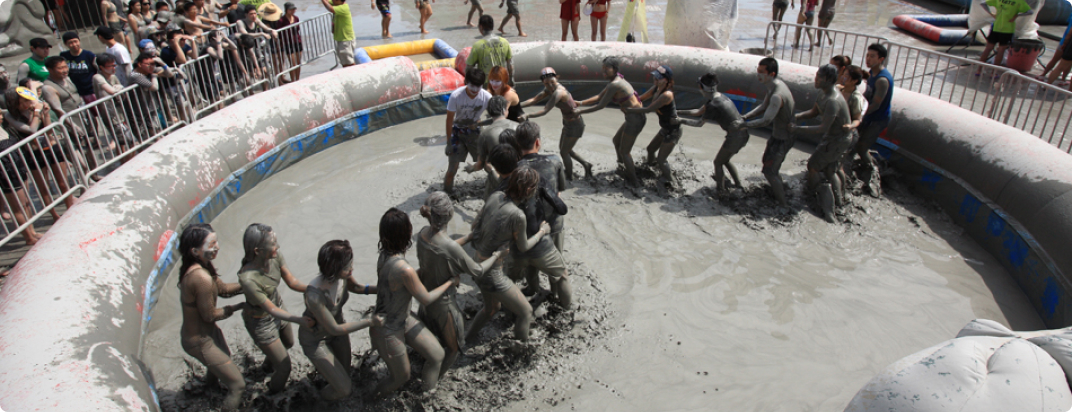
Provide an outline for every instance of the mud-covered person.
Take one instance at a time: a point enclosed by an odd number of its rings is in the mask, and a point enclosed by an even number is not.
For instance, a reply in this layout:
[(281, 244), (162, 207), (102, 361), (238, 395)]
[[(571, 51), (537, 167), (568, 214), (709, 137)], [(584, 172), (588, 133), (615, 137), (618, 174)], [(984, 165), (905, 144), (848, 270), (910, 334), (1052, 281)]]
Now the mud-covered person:
[(563, 118), (562, 123), (563, 127), (559, 142), (560, 153), (567, 154), (562, 158), (565, 168), (565, 175), (567, 180), (572, 181), (574, 176), (572, 159), (576, 159), (585, 169), (585, 178), (592, 178), (592, 165), (576, 153), (573, 149), (582, 136), (586, 127), (582, 117), (578, 112), (579, 105), (565, 87), (558, 82), (557, 72), (551, 67), (547, 67), (541, 70), (540, 78), (545, 89), (532, 98), (521, 103), (521, 107), (528, 107), (546, 99), (547, 103), (541, 111), (520, 117), (520, 121), (541, 117), (557, 107), (561, 112)]
[(519, 124), (506, 118), (506, 112), (508, 103), (506, 98), (502, 96), (493, 96), (488, 103), (486, 111), (489, 118), (481, 129), (477, 145), (476, 163), (465, 167), (467, 174), (483, 169), (487, 175), (484, 194), (482, 199), (486, 199), (500, 184), (499, 177), (487, 160), (492, 149), (499, 144), (499, 138), (503, 131), (516, 129)]
[(480, 129), (477, 124), (480, 120), (491, 98), (491, 94), (482, 88), (485, 81), (485, 73), (476, 68), (469, 67), (465, 75), (465, 86), (459, 88), (452, 92), (448, 99), (445, 126), (447, 141), (445, 147), (445, 154), (448, 158), (448, 167), (444, 180), (444, 191), (453, 195), (454, 179), (460, 163), (464, 162), (470, 155), (476, 160), (479, 152), (478, 143)]
[(858, 128), (859, 140), (855, 146), (855, 150), (865, 164), (866, 172), (860, 179), (866, 182), (865, 186), (872, 196), (881, 196), (881, 186), (877, 163), (870, 153), (871, 148), (888, 125), (891, 118), (891, 105), (894, 88), (893, 76), (886, 68), (886, 59), (889, 51), (882, 44), (876, 43), (868, 46), (865, 62), (870, 70), (866, 89), (863, 94), (868, 104)]
[[(797, 121), (822, 116), (822, 124), (811, 126), (790, 125), (790, 132), (797, 134), (821, 134), (820, 142), (807, 162), (806, 184), (808, 190), (816, 192), (824, 218), (829, 222), (834, 223), (834, 207), (843, 204), (842, 182), (837, 172), (843, 156), (852, 144), (852, 130), (848, 126), (852, 123), (849, 106), (836, 88), (838, 71), (835, 65), (827, 64), (820, 67), (815, 75), (814, 86), (822, 92), (811, 109), (795, 114)], [(826, 181), (821, 180), (825, 175)]]
[[(470, 241), (471, 236), (460, 237), (456, 240), (451, 239), (445, 231), (454, 214), (454, 206), (446, 192), (437, 191), (427, 197), (419, 213), (428, 220), (429, 225), (422, 228), (418, 234), (416, 247), (418, 260), (421, 269), (418, 273), (421, 283), (429, 290), (433, 290), (440, 285), (450, 282), (464, 273), (476, 279), (498, 262), (504, 251), (496, 251), (491, 258), (479, 263), (473, 260), (462, 247)], [(465, 319), (457, 303), (455, 286), (451, 286), (440, 298), (420, 307), (417, 318), (426, 325), (439, 340), (444, 349), (445, 353), (440, 372), (440, 378), (454, 364), (465, 342)]]
[(244, 256), (238, 274), (239, 283), (249, 306), (242, 314), (245, 327), (256, 345), (265, 355), (268, 362), (272, 365), (273, 375), (268, 386), (270, 393), (275, 393), (283, 390), (289, 378), (291, 367), (291, 360), (287, 351), (296, 343), (293, 329), (283, 321), (313, 327), (313, 319), (291, 314), (285, 309), (279, 290), (280, 282), (284, 282), (291, 290), (302, 293), (306, 291), (307, 286), (295, 278), (287, 266), (285, 258), (279, 251), (279, 246), (276, 235), (270, 226), (254, 223), (247, 227), (243, 237)]
[(732, 100), (718, 91), (718, 78), (715, 73), (709, 72), (698, 79), (698, 86), (701, 94), (706, 100), (705, 104), (699, 108), (691, 110), (681, 110), (677, 113), (682, 116), (701, 117), (697, 120), (678, 119), (683, 124), (696, 127), (702, 126), (706, 120), (714, 121), (725, 131), (726, 137), (714, 160), (714, 173), (713, 177), (716, 183), (716, 191), (721, 192), (727, 190), (726, 177), (726, 171), (728, 171), (734, 187), (743, 188), (736, 168), (731, 162), (732, 157), (738, 153), (747, 143), (750, 137), (748, 129), (739, 129), (735, 125), (743, 123), (743, 119)]
[(370, 329), (372, 344), (386, 364), (390, 374), (388, 379), (381, 382), (376, 389), (375, 396), (384, 396), (398, 389), (410, 379), (411, 369), (406, 346), (411, 347), (425, 359), (422, 371), (422, 392), (434, 389), (438, 382), (445, 353), (436, 336), (420, 321), (411, 314), (410, 308), (413, 298), (426, 307), (443, 297), (448, 289), (456, 287), (461, 280), (457, 275), (429, 290), (425, 287), (414, 268), (405, 259), (405, 253), (412, 244), (412, 226), (407, 214), (396, 208), (391, 208), (382, 216), (379, 227), (379, 254), (377, 262), (377, 296), (375, 310), (378, 315), (383, 316), (383, 324)]
[(788, 206), (784, 183), (780, 175), (780, 169), (788, 153), (795, 143), (795, 138), (787, 126), (794, 121), (794, 113), (795, 101), (790, 91), (783, 81), (778, 78), (778, 62), (773, 58), (768, 57), (761, 60), (757, 67), (757, 79), (767, 87), (768, 92), (759, 106), (743, 116), (745, 120), (759, 117), (758, 119), (742, 122), (738, 128), (759, 128), (768, 126), (772, 127), (771, 137), (768, 141), (762, 157), (762, 171), (769, 183), (775, 200), (782, 206)]
[(551, 291), (551, 296), (565, 309), (570, 309), (572, 304), (572, 289), (562, 253), (564, 238), (564, 216), (567, 212), (566, 206), (559, 197), (561, 191), (566, 189), (566, 176), (561, 158), (557, 155), (544, 155), (539, 153), (541, 149), (540, 128), (535, 122), (527, 121), (518, 126), (517, 141), (522, 150), (518, 167), (529, 167), (540, 175), (539, 186), (535, 195), (531, 196), (519, 205), (525, 213), (526, 223), (525, 236), (534, 236), (545, 222), (550, 226), (549, 235), (542, 238), (529, 250), (523, 251), (518, 248), (511, 253), (512, 260), (508, 276), (512, 279), (526, 278), (527, 283), (525, 294), (534, 296), (539, 290), (539, 272), (548, 274)]
[[(539, 174), (530, 168), (517, 168), (517, 154), (512, 147), (506, 144), (501, 144), (492, 151), (490, 160), (496, 169), (506, 180), (506, 191), (496, 191), (489, 198), (473, 223), (471, 236), (476, 254), (476, 260), (482, 262), (493, 258), (495, 252), (504, 248), (517, 249), (523, 252), (532, 249), (540, 239), (550, 232), (550, 227), (546, 222), (542, 222), (538, 231), (531, 237), (527, 236), (526, 229), (527, 223), (525, 214), (521, 209), (521, 204), (536, 194), (539, 182)], [(505, 274), (502, 262), (497, 262), (493, 267), (475, 280), (485, 305), (474, 318), (466, 335), (466, 342), (475, 342), (484, 326), (499, 310), (502, 306), (515, 315), (514, 338), (523, 342), (528, 340), (531, 324), (534, 318), (532, 307), (518, 288)]]
[[(608, 85), (597, 95), (579, 102), (580, 107), (592, 106), (586, 109), (579, 110), (576, 114), (581, 115), (594, 112), (602, 109), (612, 102), (622, 108), (628, 109), (643, 107), (638, 99), (639, 95), (619, 71), (621, 62), (620, 58), (612, 56), (604, 59), (602, 63), (603, 76), (609, 81)], [(619, 163), (623, 165), (625, 178), (631, 185), (636, 186), (638, 182), (635, 171), (635, 166), (630, 153), (636, 140), (646, 123), (646, 115), (637, 113), (625, 114), (625, 122), (618, 130), (612, 140), (615, 148)]]
[(674, 83), (672, 69), (668, 66), (664, 65), (651, 72), (654, 84), (638, 98), (642, 101), (652, 100), (648, 107), (622, 109), (625, 114), (643, 114), (655, 112), (660, 128), (647, 147), (647, 163), (659, 167), (661, 174), (660, 180), (664, 183), (659, 189), (668, 186), (674, 188), (679, 187), (668, 164), (668, 158), (679, 141), (683, 134), (679, 122), (675, 121), (678, 117), (677, 109), (673, 91)]
[(298, 339), (303, 352), (318, 372), (329, 384), (319, 391), (322, 398), (330, 402), (348, 397), (352, 391), (351, 368), (352, 351), (349, 334), (362, 329), (382, 325), (382, 318), (376, 315), (354, 322), (347, 322), (342, 309), (351, 293), (368, 295), (377, 293), (376, 285), (359, 285), (353, 278), (353, 252), (348, 240), (333, 240), (324, 244), (319, 250), (317, 258), (319, 273), (307, 286), (304, 295), (306, 309), (302, 316), (312, 318), (316, 325), (301, 324), (299, 328)]
[(222, 332), (216, 323), (247, 307), (245, 302), (217, 308), (217, 297), (233, 297), (242, 292), (239, 283), (223, 283), (212, 263), (219, 251), (217, 236), (209, 224), (193, 224), (186, 227), (180, 236), (179, 252), (181, 256), (179, 286), (183, 320), (180, 335), (181, 345), (186, 353), (200, 361), (209, 370), (205, 380), (211, 387), (222, 381), (228, 391), (222, 405), (225, 410), (233, 410), (239, 406), (245, 391), (245, 381), (240, 370), (231, 359), (231, 354)]

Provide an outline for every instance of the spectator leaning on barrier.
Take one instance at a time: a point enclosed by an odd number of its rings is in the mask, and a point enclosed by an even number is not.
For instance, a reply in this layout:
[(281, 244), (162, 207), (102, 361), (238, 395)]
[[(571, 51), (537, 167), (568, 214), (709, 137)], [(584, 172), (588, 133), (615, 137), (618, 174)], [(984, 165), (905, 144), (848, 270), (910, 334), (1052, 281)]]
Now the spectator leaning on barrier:
[(133, 120), (135, 124), (138, 135), (143, 141), (153, 134), (152, 120), (157, 116), (158, 104), (157, 93), (160, 89), (160, 81), (158, 77), (169, 73), (157, 60), (152, 54), (143, 52), (136, 57), (134, 69), (130, 76), (130, 84), (138, 86), (139, 106)]
[(130, 54), (126, 47), (115, 40), (113, 30), (107, 27), (101, 25), (94, 33), (98, 38), (102, 44), (106, 46), (105, 54), (113, 56), (118, 64), (116, 74), (122, 84), (127, 86), (128, 82), (127, 78), (133, 69), (133, 67)]
[[(65, 150), (58, 146), (55, 133), (45, 133), (45, 136), (39, 136), (24, 147), (23, 154), (43, 204), (51, 204), (53, 200), (48, 179), (55, 176), (55, 182), (61, 193), (65, 193), (69, 189), (67, 172), (68, 168)], [(40, 89), (41, 84), (31, 79), (25, 79), (20, 82), (20, 87), (9, 89), (5, 96), (9, 110), (4, 119), (10, 127), (8, 131), (21, 140), (32, 136), (52, 123), (49, 106), (38, 98), (39, 94), (33, 89)], [(69, 209), (74, 203), (74, 196), (69, 196), (63, 201)], [(51, 214), (54, 220), (58, 220), (60, 216), (57, 210), (53, 207)]]
[(512, 63), (512, 50), (509, 42), (494, 33), (495, 25), (493, 17), (489, 15), (482, 15), (479, 20), (479, 30), (482, 37), (474, 43), (466, 62), (468, 66), (475, 67), (484, 72), (485, 76), (489, 75), (492, 68), (496, 66), (506, 67), (509, 74), (509, 84), (514, 85), (514, 67)]
[[(5, 208), (9, 210), (18, 225), (24, 224), (27, 220), (26, 216), (35, 214), (32, 203), (25, 189), (25, 180), (29, 175), (21, 151), (15, 150), (0, 158), (0, 166), (3, 174), (0, 178), (0, 190), (4, 195), (6, 201)], [(14, 134), (10, 134), (6, 131), (8, 126), (4, 114), (0, 111), (0, 120), (3, 126), (0, 130), (0, 152), (4, 151), (19, 142)], [(26, 246), (32, 246), (41, 238), (31, 223), (22, 233)], [(10, 218), (5, 210), (5, 218)]]
[[(987, 37), (987, 42), (981, 55), (980, 60), (984, 62), (989, 58), (990, 51), (996, 48), (996, 53), (994, 57), (994, 65), (1001, 65), (1005, 51), (1013, 39), (1016, 26), (1015, 19), (1020, 16), (1027, 16), (1033, 13), (1031, 6), (1023, 0), (984, 0), (978, 4), (989, 14), (996, 18)], [(997, 12), (992, 12), (988, 6), (993, 6)], [(977, 70), (976, 75), (980, 74)]]
[(70, 78), (77, 88), (78, 92), (86, 103), (90, 103), (96, 100), (92, 86), (92, 77), (96, 74), (97, 70), (95, 63), (96, 55), (88, 50), (82, 49), (78, 35), (74, 32), (66, 32), (62, 38), (68, 50), (60, 53), (60, 56), (66, 60), (68, 66)]
[(273, 29), (279, 31), (280, 35), (279, 46), (276, 52), (280, 54), (281, 65), (289, 59), (289, 64), (292, 68), (289, 72), (289, 79), (285, 78), (279, 78), (283, 84), (296, 81), (300, 78), (300, 68), (303, 46), (299, 27), (294, 27), (288, 30), (287, 27), (298, 25), (300, 20), (295, 13), (297, 8), (291, 1), (284, 4), (284, 14), (280, 19), (270, 24)]
[(48, 72), (45, 66), (45, 60), (48, 56), (52, 46), (46, 39), (40, 38), (32, 38), (29, 43), (31, 55), (19, 65), (16, 78), (17, 81), (27, 78), (39, 81), (43, 81), (48, 76)]
[(356, 47), (356, 43), (352, 25), (352, 19), (350, 7), (342, 0), (321, 0), (321, 2), (328, 12), (333, 13), (333, 33), (336, 44), (336, 53), (340, 64), (344, 67), (352, 66), (356, 64), (354, 53)]
[[(62, 57), (54, 56), (46, 59), (46, 66), (49, 70), (49, 77), (43, 82), (42, 97), (58, 118), (62, 118), (66, 115), (76, 110), (84, 104), (76, 86), (69, 77), (69, 70), (66, 60)], [(92, 149), (89, 144), (90, 135), (95, 137), (93, 119), (83, 114), (82, 116), (75, 116), (67, 120), (64, 124), (70, 137), (74, 139), (75, 144), (83, 153), (90, 169), (95, 169), (97, 165)], [(98, 176), (93, 176), (96, 180), (100, 180)]]
[[(131, 130), (120, 114), (120, 109), (129, 114), (133, 108), (128, 104), (122, 102), (112, 101), (101, 105), (100, 118), (112, 141), (108, 143), (109, 150), (114, 150), (117, 143), (121, 152), (126, 150), (136, 145)], [(96, 59), (99, 71), (93, 78), (94, 91), (98, 98), (103, 99), (116, 94), (123, 90), (123, 86), (115, 74), (117, 66), (114, 56), (103, 54)], [(127, 161), (133, 156), (129, 155), (120, 160), (122, 164)], [(128, 118), (133, 117), (128, 114)]]

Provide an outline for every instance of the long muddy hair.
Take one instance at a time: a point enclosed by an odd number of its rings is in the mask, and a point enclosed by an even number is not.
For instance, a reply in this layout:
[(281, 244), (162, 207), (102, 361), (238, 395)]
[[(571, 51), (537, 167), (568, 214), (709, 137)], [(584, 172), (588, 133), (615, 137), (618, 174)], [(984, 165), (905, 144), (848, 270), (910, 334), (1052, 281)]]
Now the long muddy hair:
[(505, 193), (507, 197), (514, 201), (521, 202), (525, 201), (533, 196), (539, 184), (540, 178), (539, 174), (533, 169), (527, 166), (522, 166), (515, 170), (510, 176)]
[(424, 204), (420, 209), (420, 214), (424, 217), (429, 220), (430, 226), (433, 232), (438, 232), (445, 228), (452, 218), (454, 213), (452, 201), (446, 193), (441, 191), (437, 191), (428, 196)]
[(267, 225), (257, 223), (253, 223), (247, 227), (243, 237), (243, 242), (244, 256), (241, 261), (241, 265), (245, 265), (253, 261), (256, 256), (255, 249), (262, 246), (269, 239), (273, 229)]
[(193, 253), (193, 249), (200, 249), (204, 244), (209, 234), (215, 233), (210, 224), (202, 223), (195, 223), (187, 226), (180, 235), (179, 250), (181, 257), (181, 261), (179, 281), (180, 285), (188, 269), (195, 264), (199, 264), (209, 273), (212, 278), (218, 278), (218, 273), (210, 260), (203, 260), (196, 257)]
[(380, 239), (378, 244), (378, 248), (381, 253), (388, 256), (398, 254), (403, 254), (408, 250), (412, 243), (412, 226), (407, 214), (396, 208), (390, 208), (382, 217), (379, 226), (379, 233)]

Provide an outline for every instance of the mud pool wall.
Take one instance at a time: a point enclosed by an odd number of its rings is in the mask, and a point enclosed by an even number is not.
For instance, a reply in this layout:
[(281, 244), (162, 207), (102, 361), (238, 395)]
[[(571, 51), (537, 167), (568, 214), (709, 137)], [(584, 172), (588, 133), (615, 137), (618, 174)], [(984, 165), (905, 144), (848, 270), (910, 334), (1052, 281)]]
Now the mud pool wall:
[[(142, 335), (152, 318), (160, 288), (175, 287), (177, 280), (165, 278), (178, 262), (176, 232), (189, 222), (209, 222), (237, 198), (283, 168), (334, 145), (391, 125), (445, 112), (446, 93), (456, 85), (457, 78), (430, 78), (429, 72), (420, 73), (408, 58), (391, 58), (315, 76), (238, 103), (168, 136), (89, 190), (80, 201), (14, 269), (0, 297), (0, 408), (7, 410), (158, 410), (150, 374), (139, 361)], [(1063, 212), (1072, 171), (1067, 156), (1037, 139), (938, 101), (897, 90), (886, 155), (924, 194), (935, 199), (1011, 269), (1050, 325), (1068, 325), (1067, 284), (1059, 269), (1072, 263), (1049, 264), (1043, 248), (1067, 245), (1069, 218)], [(623, 56), (622, 73), (642, 91), (651, 84), (650, 71), (662, 63), (673, 67), (682, 107), (693, 107), (701, 102), (694, 90), (694, 80), (710, 69), (718, 73), (724, 90), (745, 111), (766, 93), (755, 78), (756, 56), (670, 46), (627, 44), (527, 43), (514, 46), (516, 78), (521, 93), (527, 97), (539, 89), (539, 69), (552, 65), (579, 99), (599, 92), (605, 83), (599, 72), (603, 56)], [(784, 63), (780, 75), (794, 92), (799, 110), (811, 105), (818, 92), (811, 86), (815, 68)], [(991, 222), (991, 212), (1001, 220), (1001, 236), (991, 236), (1000, 224)], [(966, 202), (965, 192), (979, 203)]]

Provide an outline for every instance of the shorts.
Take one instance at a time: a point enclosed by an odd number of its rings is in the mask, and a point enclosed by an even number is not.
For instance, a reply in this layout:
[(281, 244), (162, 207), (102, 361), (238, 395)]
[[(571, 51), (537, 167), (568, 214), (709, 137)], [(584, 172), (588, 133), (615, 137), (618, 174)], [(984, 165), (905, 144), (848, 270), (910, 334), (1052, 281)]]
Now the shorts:
[(827, 9), (821, 9), (819, 13), (819, 19), (820, 25), (828, 26), (835, 16), (836, 12), (834, 8), (829, 8)]
[(861, 152), (864, 150), (869, 150), (877, 141), (883, 130), (885, 130), (888, 125), (890, 118), (879, 120), (865, 120), (861, 122), (857, 129), (860, 137), (856, 147), (856, 152)]
[(683, 132), (682, 128), (679, 126), (675, 128), (661, 128), (658, 134), (662, 135), (662, 144), (677, 144), (682, 136)]
[(803, 13), (807, 21), (811, 21), (815, 16), (815, 11), (807, 11)]
[(259, 318), (252, 316), (253, 310), (244, 310), (242, 316), (246, 330), (250, 335), (256, 345), (263, 346), (270, 344), (280, 338), (280, 330), (285, 327), (282, 321), (269, 314), (265, 313), (263, 317)]
[(284, 42), (280, 48), (281, 52), (285, 54), (302, 53), (304, 50), (303, 44), (300, 42)]
[[(350, 347), (350, 340), (349, 335), (333, 336), (317, 339), (312, 338), (312, 334), (307, 333), (308, 330), (303, 327), (299, 329), (299, 343), (305, 356), (311, 361), (315, 359), (330, 359), (334, 357), (333, 347), (338, 346), (343, 346)], [(350, 359), (338, 359), (338, 361), (344, 365), (350, 365)], [(317, 362), (312, 362), (315, 366)]]
[(61, 150), (54, 150), (50, 147), (41, 149), (31, 149), (33, 160), (33, 162), (28, 162), (29, 170), (32, 171), (38, 171), (41, 167), (45, 167), (68, 161)]
[(480, 131), (478, 127), (469, 127), (456, 125), (452, 125), (452, 135), (445, 149), (445, 153), (449, 158), (450, 162), (455, 163), (460, 163), (465, 162), (467, 157), (471, 155), (475, 162), (478, 154), (477, 143)]
[(776, 8), (781, 9), (785, 9), (789, 6), (789, 2), (787, 1), (779, 1), (777, 0), (773, 2), (773, 7)]
[(520, 16), (519, 15), (518, 1), (514, 0), (507, 0), (506, 4), (507, 8), (507, 14), (511, 14), (516, 16)]
[(824, 172), (829, 168), (837, 168), (846, 151), (851, 147), (852, 141), (851, 133), (839, 139), (831, 141), (824, 141), (819, 144), (809, 159), (807, 165), (808, 169), (820, 172)]
[(529, 270), (537, 270), (546, 273), (552, 283), (556, 283), (562, 279), (567, 277), (565, 263), (561, 253), (558, 249), (549, 249), (549, 252), (539, 256), (534, 256), (514, 257), (510, 266), (508, 278), (517, 280), (525, 278)]
[(1009, 45), (1013, 39), (1013, 33), (1002, 33), (994, 31), (992, 27), (990, 33), (986, 38), (987, 42), (1000, 45)]
[(390, 9), (390, 5), (389, 1), (385, 1), (378, 0), (374, 3), (382, 16), (390, 16), (391, 14)]
[(108, 21), (107, 26), (115, 32), (118, 33), (122, 33), (124, 30), (124, 23), (123, 21), (119, 21), (117, 22), (109, 22)]
[(626, 135), (636, 136), (640, 134), (646, 124), (647, 118), (645, 114), (638, 114), (633, 113), (625, 115), (625, 122), (623, 132)]
[(1066, 60), (1072, 60), (1072, 47), (1064, 47), (1062, 53), (1061, 59)]
[(418, 312), (417, 317), (440, 341), (445, 350), (448, 346), (444, 335), (448, 330), (452, 331), (457, 340), (457, 344), (459, 348), (464, 346), (465, 328), (465, 319), (460, 309), (455, 302), (453, 297), (445, 294), (439, 299), (426, 306), (421, 306)]
[(563, 120), (563, 128), (561, 134), (561, 139), (570, 138), (578, 139), (582, 137), (586, 127), (586, 125), (581, 117), (579, 117), (575, 120), (571, 121)]
[(0, 176), (0, 192), (5, 193), (11, 193), (23, 189), (25, 180), (27, 176), (27, 170), (22, 161), (22, 157), (18, 151), (13, 151), (0, 160), (3, 165), (2, 169), (5, 176)]
[(724, 158), (727, 160), (734, 155), (736, 155), (746, 145), (751, 135), (745, 129), (733, 132), (727, 133), (727, 136), (719, 151), (716, 156), (716, 158)]
[(514, 283), (504, 274), (503, 263), (497, 263), (491, 270), (483, 272), (483, 275), (473, 279), (482, 293), (502, 293), (507, 291), (514, 287)]
[(482, 5), (480, 1), (478, 0), (470, 0), (471, 5), (472, 3), (471, 10), (479, 8), (482, 9)]
[(225, 364), (231, 361), (231, 354), (221, 331), (218, 327), (214, 327), (213, 331), (210, 335), (194, 340), (183, 338), (181, 340), (181, 344), (185, 352), (199, 361), (207, 367), (217, 366)]
[(355, 39), (348, 41), (336, 41), (336, 54), (339, 61), (340, 65), (352, 65), (357, 63), (354, 55), (354, 49), (357, 47)]
[(778, 139), (773, 137), (769, 138), (764, 152), (762, 156), (762, 171), (765, 175), (778, 174), (786, 156), (795, 143), (795, 137), (791, 136), (786, 139)]

